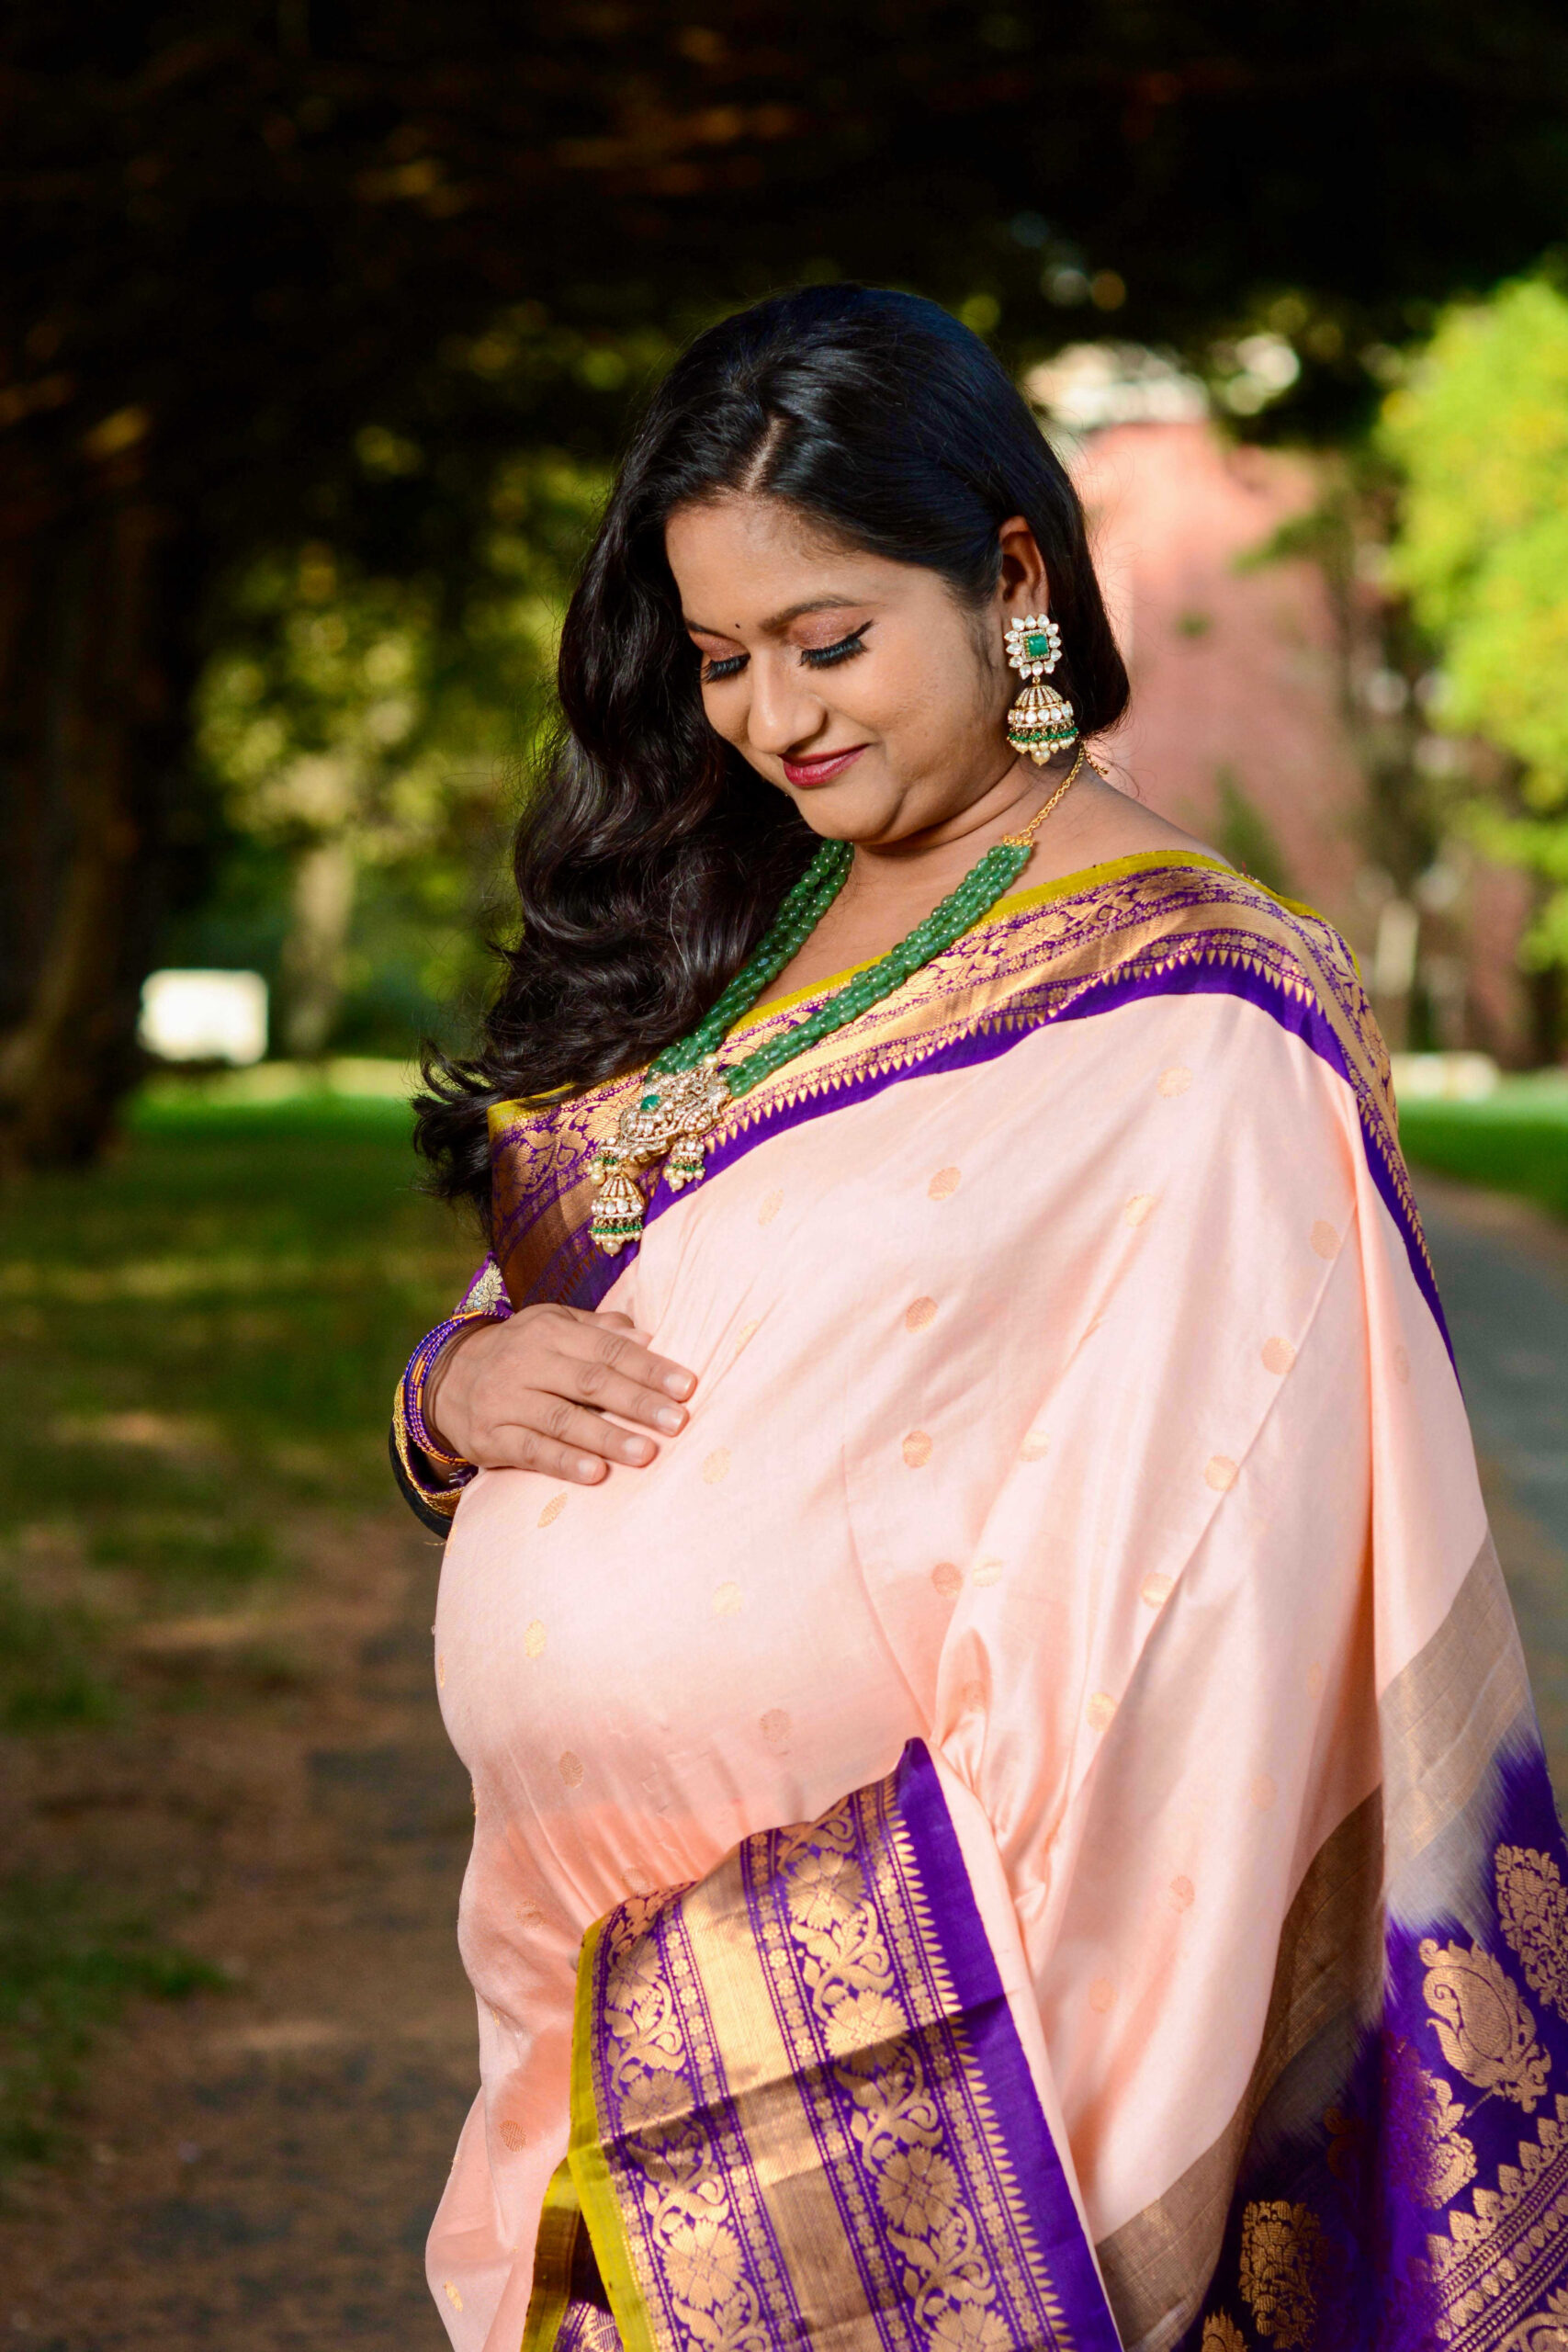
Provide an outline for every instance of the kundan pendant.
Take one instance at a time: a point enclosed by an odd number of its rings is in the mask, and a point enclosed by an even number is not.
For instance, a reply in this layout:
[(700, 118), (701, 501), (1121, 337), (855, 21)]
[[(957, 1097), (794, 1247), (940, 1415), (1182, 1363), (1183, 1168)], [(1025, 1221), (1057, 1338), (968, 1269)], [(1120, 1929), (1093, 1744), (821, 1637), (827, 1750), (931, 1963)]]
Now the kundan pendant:
[(614, 1141), (600, 1148), (593, 1162), (598, 1189), (592, 1217), (592, 1239), (610, 1256), (641, 1237), (646, 1204), (635, 1173), (669, 1155), (664, 1177), (673, 1192), (701, 1180), (705, 1170), (705, 1139), (731, 1102), (730, 1088), (717, 1068), (716, 1056), (708, 1055), (688, 1070), (649, 1073), (645, 1091), (622, 1113)]

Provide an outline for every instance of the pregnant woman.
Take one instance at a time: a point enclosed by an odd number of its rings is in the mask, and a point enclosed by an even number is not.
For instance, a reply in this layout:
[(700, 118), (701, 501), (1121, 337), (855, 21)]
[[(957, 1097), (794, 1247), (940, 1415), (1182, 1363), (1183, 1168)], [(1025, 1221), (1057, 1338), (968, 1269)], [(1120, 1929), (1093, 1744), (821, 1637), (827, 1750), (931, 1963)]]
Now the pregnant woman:
[(933, 305), (840, 286), (776, 300), (705, 333), (663, 382), (629, 451), (564, 626), (559, 748), (521, 827), (521, 923), (476, 1057), (435, 1071), (420, 1129), (445, 1191), (479, 1205), (491, 1251), (461, 1306), (413, 1355), (393, 1430), (404, 1491), (447, 1543), (434, 1633), (440, 1703), (474, 1783), (476, 1826), (459, 1932), (479, 2002), (482, 2081), (429, 2243), (433, 2292), (460, 2352), (829, 2346), (836, 2352), (1401, 2350), (1550, 2352), (1568, 2344), (1568, 1864), (1394, 1121), (1386, 1057), (1342, 941), (1110, 786), (1085, 753), (1127, 700), (1073, 489), (997, 362)]

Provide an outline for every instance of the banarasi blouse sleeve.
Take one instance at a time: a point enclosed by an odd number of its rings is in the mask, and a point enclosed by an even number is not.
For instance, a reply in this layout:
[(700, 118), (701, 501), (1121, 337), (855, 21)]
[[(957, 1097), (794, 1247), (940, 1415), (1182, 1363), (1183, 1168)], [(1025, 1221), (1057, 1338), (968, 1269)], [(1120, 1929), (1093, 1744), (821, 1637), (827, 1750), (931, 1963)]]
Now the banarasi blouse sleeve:
[(420, 1341), (403, 1373), (394, 1401), (389, 1446), (394, 1475), (402, 1496), (423, 1525), (445, 1540), (462, 1491), (476, 1475), (476, 1464), (445, 1451), (431, 1434), (423, 1415), (424, 1385), (438, 1356), (454, 1335), (474, 1322), (506, 1320), (513, 1310), (495, 1256), (487, 1254), (454, 1310)]

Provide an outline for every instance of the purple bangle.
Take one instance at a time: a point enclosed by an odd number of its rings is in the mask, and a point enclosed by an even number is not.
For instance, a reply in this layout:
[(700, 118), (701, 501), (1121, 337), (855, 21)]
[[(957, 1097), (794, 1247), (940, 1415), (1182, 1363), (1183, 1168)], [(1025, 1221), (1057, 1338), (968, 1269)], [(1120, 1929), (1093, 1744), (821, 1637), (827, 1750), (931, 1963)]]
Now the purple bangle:
[(423, 1385), (436, 1358), (453, 1335), (477, 1322), (500, 1319), (491, 1313), (483, 1311), (457, 1314), (436, 1327), (422, 1342), (411, 1360), (404, 1375), (403, 1398), (405, 1425), (410, 1440), (431, 1463), (450, 1473), (467, 1471), (471, 1476), (474, 1465), (445, 1450), (433, 1437), (423, 1415)]
[(420, 1342), (404, 1373), (402, 1385), (402, 1415), (407, 1438), (434, 1467), (446, 1474), (443, 1484), (464, 1484), (476, 1474), (474, 1464), (443, 1448), (433, 1438), (423, 1412), (424, 1385), (434, 1363), (455, 1334), (477, 1322), (507, 1320), (513, 1311), (493, 1258), (486, 1259), (453, 1315), (436, 1327)]

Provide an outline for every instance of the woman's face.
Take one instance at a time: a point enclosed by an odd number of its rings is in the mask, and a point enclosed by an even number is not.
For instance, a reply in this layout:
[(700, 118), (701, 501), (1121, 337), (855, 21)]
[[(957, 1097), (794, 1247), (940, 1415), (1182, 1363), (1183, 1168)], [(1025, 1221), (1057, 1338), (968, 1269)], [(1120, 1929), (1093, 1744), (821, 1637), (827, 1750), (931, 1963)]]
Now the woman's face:
[(782, 501), (739, 493), (678, 510), (668, 522), (665, 542), (688, 629), (702, 658), (702, 695), (708, 722), (761, 775), (790, 796), (817, 833), (874, 845), (929, 835), (991, 790), (1014, 761), (1004, 722), (1016, 686), (1003, 659), (1002, 633), (1011, 617), (1045, 607), (1047, 583), (1027, 525), (1004, 526), (1002, 578), (990, 610), (963, 605), (937, 572), (851, 549)]

